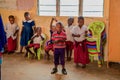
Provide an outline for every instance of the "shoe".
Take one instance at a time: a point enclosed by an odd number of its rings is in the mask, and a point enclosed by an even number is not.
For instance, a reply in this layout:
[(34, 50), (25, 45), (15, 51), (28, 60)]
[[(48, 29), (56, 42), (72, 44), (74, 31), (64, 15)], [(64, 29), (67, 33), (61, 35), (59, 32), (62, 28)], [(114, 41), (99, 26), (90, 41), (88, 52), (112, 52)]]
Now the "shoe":
[(66, 69), (62, 69), (62, 74), (67, 75), (67, 73)]
[(57, 68), (53, 68), (52, 72), (50, 73), (53, 74), (54, 74), (58, 72)]

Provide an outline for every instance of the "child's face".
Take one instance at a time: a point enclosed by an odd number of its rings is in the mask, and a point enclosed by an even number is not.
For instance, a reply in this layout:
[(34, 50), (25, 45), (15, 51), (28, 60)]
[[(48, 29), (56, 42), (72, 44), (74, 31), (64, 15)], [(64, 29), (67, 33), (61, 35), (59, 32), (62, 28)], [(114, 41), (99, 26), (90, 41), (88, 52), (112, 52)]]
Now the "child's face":
[(56, 27), (54, 26), (52, 26), (52, 30), (53, 32), (56, 31)]
[(41, 30), (40, 28), (37, 32), (37, 34), (39, 34), (40, 35), (42, 31)]
[(15, 18), (9, 18), (9, 22), (12, 24), (13, 24), (15, 20), (13, 19)]
[(26, 18), (24, 19), (29, 20), (30, 19), (30, 15), (24, 17)]
[(68, 25), (72, 25), (74, 21), (73, 19), (68, 19)]
[(79, 26), (83, 26), (84, 24), (84, 20), (83, 19), (79, 19), (78, 22), (78, 23)]
[(62, 32), (62, 26), (60, 24), (56, 24), (56, 31), (60, 32), (61, 30)]

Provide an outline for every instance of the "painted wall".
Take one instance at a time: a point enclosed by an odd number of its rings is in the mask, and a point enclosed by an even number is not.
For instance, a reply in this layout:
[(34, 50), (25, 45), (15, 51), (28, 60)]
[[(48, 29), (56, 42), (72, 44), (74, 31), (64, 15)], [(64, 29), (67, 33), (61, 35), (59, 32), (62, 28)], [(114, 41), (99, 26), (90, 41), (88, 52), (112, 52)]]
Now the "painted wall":
[(109, 52), (107, 53), (109, 53), (108, 57), (108, 61), (115, 62), (120, 62), (120, 39), (119, 34), (120, 36), (120, 29), (119, 31), (120, 25), (120, 9), (118, 9), (118, 7), (120, 4), (120, 0), (111, 0), (110, 3), (110, 23), (109, 32), (109, 36), (108, 34), (109, 38), (108, 37), (109, 41)]
[[(13, 15), (16, 17), (16, 21), (18, 24), (20, 28), (21, 31), (22, 24), (22, 20), (24, 20), (24, 15), (23, 17), (24, 12), (29, 11), (31, 14), (32, 19), (34, 19), (36, 23), (36, 26), (41, 26), (43, 30), (43, 32), (47, 34), (49, 38), (49, 27), (50, 21), (52, 17), (38, 16), (37, 13), (37, 0), (34, 0), (34, 5), (31, 9), (25, 10), (20, 10), (17, 8), (17, 4), (15, 4), (16, 6), (15, 8), (11, 7), (13, 8), (10, 8), (11, 4), (10, 2), (11, 0), (2, 0), (2, 2), (0, 2), (0, 13), (2, 16), (4, 24), (6, 24), (8, 21), (8, 16), (12, 14)], [(107, 31), (108, 29), (109, 13), (109, 0), (103, 0), (105, 1), (104, 4), (104, 17), (102, 18), (97, 18), (91, 17), (93, 18), (87, 18), (86, 16), (85, 20), (85, 24), (87, 25), (91, 22), (101, 20), (99, 21), (104, 21), (106, 25), (106, 32), (109, 32)], [(67, 18), (69, 17), (57, 17), (58, 20), (62, 21), (64, 25), (67, 25)], [(107, 55), (107, 45), (106, 43), (105, 51), (105, 55)], [(77, 17), (75, 17), (75, 24), (77, 24)], [(3, 3), (6, 3), (8, 5), (10, 6), (5, 6), (5, 8)], [(12, 0), (13, 2), (18, 1), (16, 0)], [(108, 57), (106, 56), (105, 56), (106, 58), (105, 59)]]

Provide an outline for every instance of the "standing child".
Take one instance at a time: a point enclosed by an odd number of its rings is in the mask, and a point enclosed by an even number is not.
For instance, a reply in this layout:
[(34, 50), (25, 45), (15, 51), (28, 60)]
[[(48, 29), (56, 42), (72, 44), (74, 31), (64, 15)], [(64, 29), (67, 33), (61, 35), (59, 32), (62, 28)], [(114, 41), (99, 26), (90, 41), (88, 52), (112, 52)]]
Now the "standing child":
[(62, 66), (62, 72), (64, 75), (68, 75), (67, 74), (65, 67), (65, 46), (66, 34), (63, 30), (63, 26), (61, 22), (57, 22), (56, 25), (56, 31), (53, 33), (52, 38), (54, 45), (53, 44), (54, 50), (54, 66), (55, 66), (52, 71), (51, 74), (53, 74), (57, 72), (58, 71), (57, 68), (59, 64), (59, 60)]
[(31, 37), (31, 41), (32, 41), (34, 42), (26, 46), (26, 53), (25, 57), (29, 56), (28, 55), (28, 52), (32, 54), (34, 57), (35, 54), (31, 52), (33, 51), (30, 50), (31, 47), (33, 47), (35, 53), (36, 53), (37, 56), (37, 51), (40, 47), (40, 41), (44, 40), (45, 35), (43, 34), (41, 29), (42, 28), (38, 27), (37, 26), (36, 31), (32, 38)]
[(74, 27), (72, 32), (74, 33), (72, 34), (75, 41), (74, 52), (74, 61), (76, 64), (77, 67), (80, 62), (82, 64), (82, 68), (85, 68), (87, 63), (89, 63), (89, 59), (88, 52), (86, 44), (86, 38), (85, 37), (87, 33), (87, 26), (84, 25), (84, 18), (80, 16), (79, 18), (78, 16), (78, 26), (76, 26), (75, 29)]
[(27, 45), (29, 40), (30, 40), (33, 35), (33, 31), (35, 30), (35, 24), (33, 20), (31, 20), (29, 12), (25, 12), (24, 15), (25, 19), (22, 23), (23, 27), (22, 28), (21, 35), (20, 46), (21, 44), (20, 53), (21, 53), (23, 49), (23, 47)]
[(19, 28), (17, 24), (15, 22), (15, 17), (12, 15), (11, 15), (7, 18), (9, 19), (9, 23), (7, 23), (6, 27), (5, 25), (5, 30), (7, 38), (7, 49), (8, 53), (14, 52), (16, 49), (17, 44), (16, 46), (17, 43), (17, 39), (16, 39), (18, 34)]
[(75, 18), (71, 17), (69, 18), (68, 19), (68, 26), (66, 26), (65, 30), (67, 35), (66, 46), (67, 60), (67, 61), (71, 61), (72, 51), (73, 47), (73, 43), (72, 30), (74, 26), (73, 27), (74, 19)]
[(49, 53), (50, 50), (53, 50), (53, 43), (51, 38), (52, 38), (53, 31), (54, 33), (56, 31), (55, 26), (54, 24), (53, 26), (53, 21), (57, 22), (56, 18), (52, 18), (50, 25), (50, 40), (48, 41), (46, 46), (45, 47), (45, 51), (47, 55), (47, 59), (49, 60), (50, 59), (49, 56), (50, 56)]

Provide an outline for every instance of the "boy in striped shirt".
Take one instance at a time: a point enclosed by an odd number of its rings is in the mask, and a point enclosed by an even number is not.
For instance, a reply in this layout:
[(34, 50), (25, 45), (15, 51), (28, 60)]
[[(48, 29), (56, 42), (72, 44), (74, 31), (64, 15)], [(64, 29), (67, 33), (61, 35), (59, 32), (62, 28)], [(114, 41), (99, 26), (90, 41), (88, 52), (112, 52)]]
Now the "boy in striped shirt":
[(59, 66), (59, 62), (60, 60), (60, 64), (62, 65), (62, 72), (64, 75), (68, 75), (67, 74), (65, 67), (65, 49), (66, 45), (65, 47), (66, 34), (63, 30), (63, 26), (61, 22), (57, 22), (56, 25), (56, 31), (53, 33), (52, 38), (54, 45), (53, 44), (54, 52), (54, 64), (55, 66), (52, 71), (51, 74), (53, 74), (57, 73), (58, 69), (57, 71), (58, 64)]

